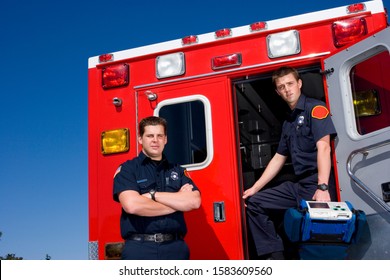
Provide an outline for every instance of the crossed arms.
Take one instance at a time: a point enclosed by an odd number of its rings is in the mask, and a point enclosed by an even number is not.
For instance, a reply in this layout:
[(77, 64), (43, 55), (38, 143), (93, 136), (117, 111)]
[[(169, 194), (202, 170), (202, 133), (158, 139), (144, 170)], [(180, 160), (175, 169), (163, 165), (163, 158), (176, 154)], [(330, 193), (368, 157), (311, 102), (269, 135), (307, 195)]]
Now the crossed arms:
[(155, 192), (155, 201), (151, 199), (150, 193), (146, 193), (141, 195), (137, 191), (129, 190), (124, 191), (119, 194), (119, 200), (125, 212), (136, 215), (149, 217), (167, 215), (179, 211), (184, 212), (200, 208), (201, 200), (200, 192), (197, 190), (193, 190), (193, 185), (186, 183), (188, 184), (183, 185), (178, 192)]

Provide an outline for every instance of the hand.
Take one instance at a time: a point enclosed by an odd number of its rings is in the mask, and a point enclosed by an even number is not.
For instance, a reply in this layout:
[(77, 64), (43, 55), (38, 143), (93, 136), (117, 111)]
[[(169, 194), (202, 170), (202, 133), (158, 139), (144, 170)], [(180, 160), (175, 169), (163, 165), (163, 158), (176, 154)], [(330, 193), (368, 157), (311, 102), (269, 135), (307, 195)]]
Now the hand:
[(316, 190), (315, 194), (313, 195), (312, 199), (316, 201), (327, 202), (331, 201), (329, 191)]
[(188, 183), (184, 184), (186, 185), (183, 185), (179, 191), (181, 192), (182, 191), (192, 191), (193, 189), (193, 185), (192, 185)]
[[(258, 192), (259, 190), (254, 184), (252, 187), (244, 191), (242, 198), (245, 200), (246, 199), (251, 196), (252, 196)], [(245, 202), (244, 206), (247, 207), (247, 205)]]
[(243, 196), (242, 198), (245, 199), (253, 195), (258, 192), (257, 188), (255, 186), (255, 185), (250, 188), (244, 191)]

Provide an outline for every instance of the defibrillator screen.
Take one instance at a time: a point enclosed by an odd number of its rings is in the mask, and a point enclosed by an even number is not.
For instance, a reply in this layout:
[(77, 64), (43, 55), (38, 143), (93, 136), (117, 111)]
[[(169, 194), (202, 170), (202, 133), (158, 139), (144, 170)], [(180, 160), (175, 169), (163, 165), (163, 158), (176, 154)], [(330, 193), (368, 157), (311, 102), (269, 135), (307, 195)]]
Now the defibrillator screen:
[(317, 202), (309, 202), (310, 209), (311, 208), (329, 208), (329, 205), (327, 203)]

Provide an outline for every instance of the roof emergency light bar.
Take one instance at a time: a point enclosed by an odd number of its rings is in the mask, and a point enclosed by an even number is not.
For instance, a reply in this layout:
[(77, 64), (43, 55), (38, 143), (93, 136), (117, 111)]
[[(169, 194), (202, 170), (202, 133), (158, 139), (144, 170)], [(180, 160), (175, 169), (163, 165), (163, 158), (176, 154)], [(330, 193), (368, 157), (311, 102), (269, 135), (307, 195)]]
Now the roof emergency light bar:
[(342, 18), (348, 15), (363, 13), (368, 11), (372, 14), (384, 13), (385, 11), (381, 1), (368, 1), (345, 6), (308, 13), (301, 15), (282, 18), (265, 22), (261, 22), (239, 27), (222, 29), (215, 32), (198, 35), (193, 35), (177, 40), (173, 40), (123, 51), (116, 52), (106, 57), (102, 56), (97, 56), (89, 58), (88, 67), (93, 68), (100, 63), (112, 61), (118, 61), (150, 54), (158, 52), (166, 52), (174, 49), (178, 49), (193, 44), (203, 44), (227, 37), (238, 37), (247, 35), (251, 32), (255, 31), (260, 32), (265, 29), (268, 31), (285, 29), (290, 26), (303, 25), (327, 20), (331, 18)]

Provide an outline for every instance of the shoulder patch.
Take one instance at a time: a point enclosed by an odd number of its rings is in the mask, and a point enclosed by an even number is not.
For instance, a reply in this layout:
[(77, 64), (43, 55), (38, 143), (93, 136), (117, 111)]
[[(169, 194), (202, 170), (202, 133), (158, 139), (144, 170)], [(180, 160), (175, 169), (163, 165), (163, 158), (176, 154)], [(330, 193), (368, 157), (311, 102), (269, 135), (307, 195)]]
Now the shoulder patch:
[(113, 177), (115, 178), (117, 174), (121, 171), (121, 167), (123, 166), (119, 166), (116, 171)]
[(321, 105), (316, 105), (318, 106), (313, 107), (311, 114), (313, 118), (319, 119), (323, 119), (327, 117), (329, 115), (329, 111), (326, 107)]

